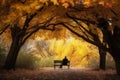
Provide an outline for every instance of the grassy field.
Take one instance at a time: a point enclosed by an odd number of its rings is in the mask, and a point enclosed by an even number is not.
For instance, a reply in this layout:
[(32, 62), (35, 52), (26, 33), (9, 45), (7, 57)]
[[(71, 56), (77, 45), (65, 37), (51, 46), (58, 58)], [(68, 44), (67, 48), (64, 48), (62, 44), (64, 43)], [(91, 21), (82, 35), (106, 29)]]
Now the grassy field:
[(52, 67), (46, 67), (48, 68), (33, 69), (35, 70), (25, 69), (16, 69), (15, 71), (11, 70), (10, 71), (0, 70), (0, 80), (120, 80), (120, 76), (116, 75), (116, 74), (115, 70), (111, 70), (111, 69), (104, 71), (99, 70), (95, 69), (88, 69), (72, 68), (68, 69), (64, 67), (65, 68), (61, 69), (58, 68), (54, 70)]

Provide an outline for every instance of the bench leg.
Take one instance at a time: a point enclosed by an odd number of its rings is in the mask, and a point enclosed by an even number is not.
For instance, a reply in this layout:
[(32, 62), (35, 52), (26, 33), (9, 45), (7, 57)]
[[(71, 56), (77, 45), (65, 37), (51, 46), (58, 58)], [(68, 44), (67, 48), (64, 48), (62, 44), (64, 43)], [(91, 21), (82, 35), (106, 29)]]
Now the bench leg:
[(70, 66), (68, 64), (68, 69), (70, 69)]
[(55, 66), (54, 64), (54, 68), (55, 70)]
[(60, 65), (60, 68), (62, 68), (62, 65)]

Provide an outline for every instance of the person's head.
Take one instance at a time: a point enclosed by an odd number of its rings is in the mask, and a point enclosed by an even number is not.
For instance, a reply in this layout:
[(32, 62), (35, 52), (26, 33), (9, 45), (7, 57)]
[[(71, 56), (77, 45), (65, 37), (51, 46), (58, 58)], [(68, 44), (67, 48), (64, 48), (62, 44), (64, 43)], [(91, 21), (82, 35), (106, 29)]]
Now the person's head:
[(66, 55), (65, 58), (67, 58)]

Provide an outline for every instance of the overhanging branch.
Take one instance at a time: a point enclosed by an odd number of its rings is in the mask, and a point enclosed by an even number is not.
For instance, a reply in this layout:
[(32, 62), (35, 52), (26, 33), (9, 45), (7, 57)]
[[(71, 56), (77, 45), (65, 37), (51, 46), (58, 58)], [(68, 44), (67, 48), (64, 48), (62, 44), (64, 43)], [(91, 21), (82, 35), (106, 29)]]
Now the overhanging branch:
[(69, 27), (69, 25), (62, 23), (60, 24), (62, 25), (72, 32), (73, 33), (79, 37), (80, 37), (86, 41), (94, 45), (97, 45), (97, 43), (96, 43), (91, 40), (90, 40), (82, 35), (79, 34), (75, 31)]
[(44, 6), (43, 4), (43, 6), (36, 11), (36, 12), (29, 16), (27, 14), (26, 18), (23, 28), (23, 29), (27, 29), (25, 28), (29, 27), (29, 24), (32, 19), (36, 16), (38, 12), (43, 10)]

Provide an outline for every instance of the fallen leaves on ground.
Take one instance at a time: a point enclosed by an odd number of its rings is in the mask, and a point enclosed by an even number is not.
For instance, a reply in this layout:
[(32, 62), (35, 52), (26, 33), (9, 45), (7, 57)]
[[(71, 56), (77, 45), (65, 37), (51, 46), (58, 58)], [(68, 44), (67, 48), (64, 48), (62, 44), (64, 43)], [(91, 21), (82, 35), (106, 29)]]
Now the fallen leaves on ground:
[(15, 71), (13, 70), (8, 71), (4, 70), (0, 70), (0, 80), (119, 80), (120, 78), (120, 76), (116, 75), (116, 74), (115, 70), (110, 69), (105, 71), (92, 69), (85, 69), (73, 68), (69, 69), (63, 68), (65, 69), (60, 69), (58, 68), (54, 70), (53, 68), (42, 68), (38, 69), (16, 69)]

